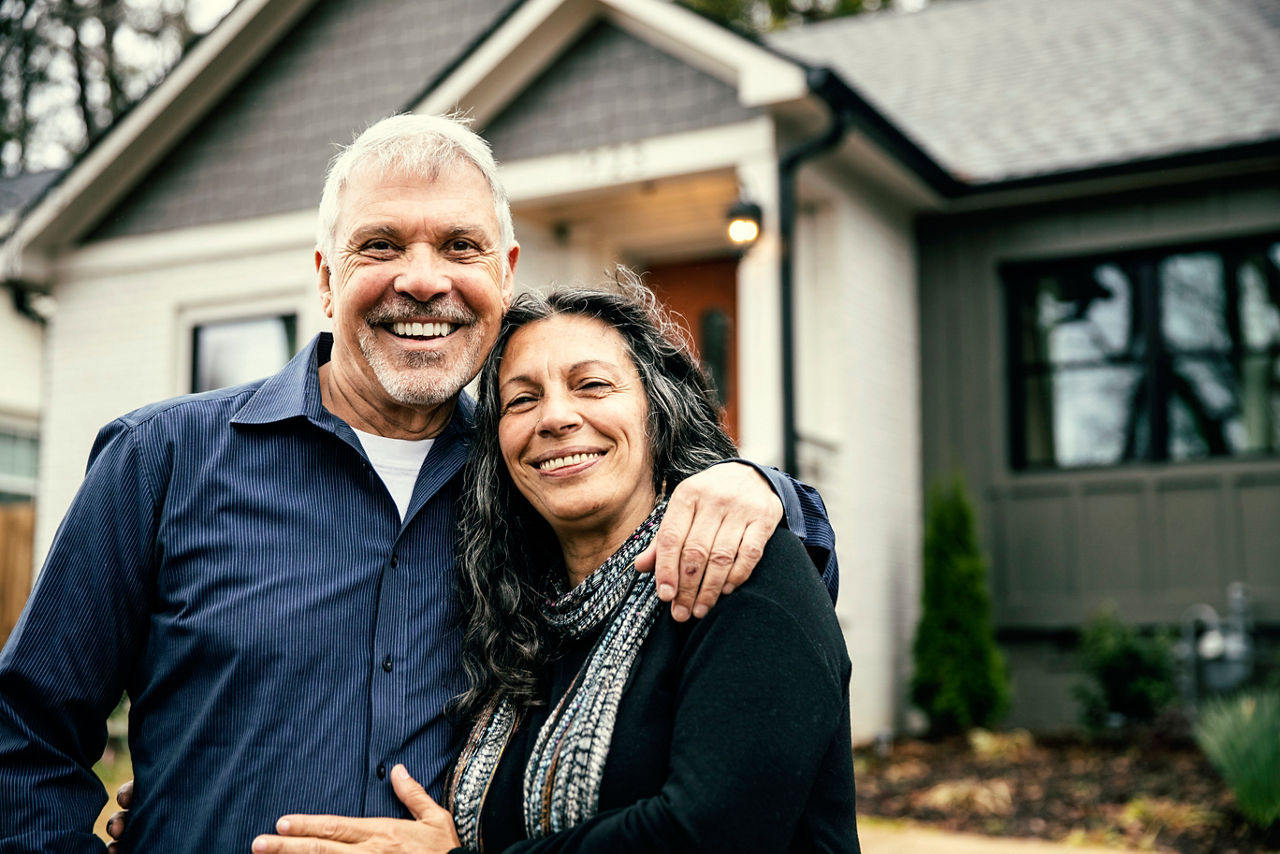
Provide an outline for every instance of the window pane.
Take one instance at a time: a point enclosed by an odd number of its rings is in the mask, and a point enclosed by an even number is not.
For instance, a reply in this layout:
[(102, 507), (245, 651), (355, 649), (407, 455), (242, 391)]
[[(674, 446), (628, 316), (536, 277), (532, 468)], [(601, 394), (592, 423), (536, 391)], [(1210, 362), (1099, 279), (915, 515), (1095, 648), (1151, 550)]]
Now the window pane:
[(0, 474), (25, 478), (35, 478), (37, 473), (38, 441), (33, 437), (5, 432), (0, 434)]
[(1026, 420), (1027, 462), (1031, 465), (1070, 467), (1109, 465), (1146, 455), (1149, 442), (1149, 426), (1141, 402), (1140, 370), (1133, 365), (1060, 371), (1050, 377), (1031, 377), (1026, 382)]
[(1232, 342), (1227, 323), (1228, 312), (1227, 297), (1223, 284), (1223, 265), (1221, 256), (1216, 253), (1203, 252), (1170, 256), (1158, 264), (1162, 313), (1162, 329), (1167, 347), (1171, 350), (1229, 350)]
[(1238, 278), (1240, 290), (1240, 320), (1245, 346), (1251, 350), (1261, 350), (1280, 345), (1280, 248), (1280, 243), (1275, 243), (1263, 250), (1252, 254), (1243, 260), (1239, 267)]
[(293, 355), (296, 345), (296, 317), (285, 316), (223, 322), (198, 326), (194, 328), (193, 391), (202, 391), (234, 385), (267, 376), (282, 367)]
[(1131, 284), (1125, 272), (1115, 264), (1082, 265), (1038, 278), (1033, 287), (1023, 290), (1020, 321), (1023, 359), (1028, 364), (1054, 364), (1101, 362), (1110, 358), (1134, 355), (1135, 327)]
[(1274, 354), (1246, 357), (1238, 367), (1224, 359), (1180, 358), (1174, 361), (1174, 378), (1168, 403), (1170, 459), (1192, 459), (1217, 456), (1272, 452), (1280, 448), (1277, 431), (1277, 414), (1280, 410), (1280, 363)]

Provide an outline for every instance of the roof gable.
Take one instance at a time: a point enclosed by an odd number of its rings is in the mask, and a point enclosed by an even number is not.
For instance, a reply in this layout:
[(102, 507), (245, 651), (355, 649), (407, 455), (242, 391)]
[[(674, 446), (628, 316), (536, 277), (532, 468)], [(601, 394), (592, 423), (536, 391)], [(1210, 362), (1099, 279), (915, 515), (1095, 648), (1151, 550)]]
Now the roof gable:
[(361, 130), (385, 115), (408, 108), (426, 81), (437, 76), (498, 19), (511, 0), (436, 0), (429, 8), (412, 0), (319, 0), (302, 22), (170, 152), (145, 180), (91, 235), (90, 240), (309, 209), (318, 203), (323, 173), (338, 144), (348, 144)]
[(747, 119), (759, 111), (740, 104), (735, 87), (666, 53), (605, 21), (598, 21), (483, 128), (500, 162), (622, 143), (664, 134), (710, 127)]

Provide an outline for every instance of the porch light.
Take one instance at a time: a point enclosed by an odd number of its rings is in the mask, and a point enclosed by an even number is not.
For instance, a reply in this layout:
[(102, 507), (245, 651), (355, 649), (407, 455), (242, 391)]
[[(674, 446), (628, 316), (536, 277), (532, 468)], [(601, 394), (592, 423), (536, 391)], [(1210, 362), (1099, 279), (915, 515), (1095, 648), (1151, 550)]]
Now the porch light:
[(727, 213), (728, 227), (728, 236), (733, 243), (744, 249), (752, 245), (759, 236), (762, 219), (762, 210), (759, 204), (739, 198), (729, 209)]

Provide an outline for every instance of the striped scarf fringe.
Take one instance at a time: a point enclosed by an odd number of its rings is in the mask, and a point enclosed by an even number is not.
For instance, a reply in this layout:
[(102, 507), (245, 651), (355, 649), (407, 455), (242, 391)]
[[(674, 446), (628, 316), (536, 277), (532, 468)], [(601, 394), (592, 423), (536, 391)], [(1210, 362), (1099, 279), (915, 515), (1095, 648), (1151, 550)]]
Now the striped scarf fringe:
[[(667, 505), (663, 499), (618, 551), (578, 586), (544, 603), (542, 614), (554, 631), (570, 638), (580, 637), (609, 621), (571, 685), (539, 731), (523, 777), (523, 810), (526, 835), (535, 839), (573, 826), (596, 814), (601, 779), (614, 728), (619, 701), (643, 643), (656, 618), (660, 603), (652, 573), (635, 573), (634, 558), (651, 543)], [(480, 851), (479, 824), (485, 795), (508, 742), (518, 723), (518, 710), (504, 697), (495, 698), (481, 713), (462, 752), (447, 795), (462, 846)]]

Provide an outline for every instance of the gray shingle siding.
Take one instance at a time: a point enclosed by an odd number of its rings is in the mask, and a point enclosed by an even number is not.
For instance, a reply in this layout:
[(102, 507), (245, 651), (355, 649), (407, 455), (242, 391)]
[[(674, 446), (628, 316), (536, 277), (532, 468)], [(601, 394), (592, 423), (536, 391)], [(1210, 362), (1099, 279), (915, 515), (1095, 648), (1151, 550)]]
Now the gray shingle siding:
[(499, 160), (512, 160), (628, 142), (659, 135), (712, 127), (749, 118), (757, 112), (739, 104), (735, 88), (606, 23), (596, 24), (483, 129)]
[(407, 0), (321, 0), (286, 38), (190, 133), (98, 228), (90, 240), (302, 210), (317, 205), (325, 166), (339, 144), (349, 143), (357, 132), (382, 116), (404, 108), (510, 5), (510, 0), (434, 0), (429, 4)]

